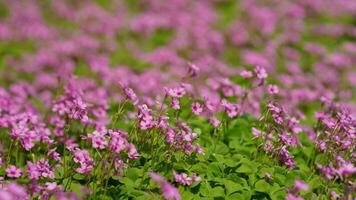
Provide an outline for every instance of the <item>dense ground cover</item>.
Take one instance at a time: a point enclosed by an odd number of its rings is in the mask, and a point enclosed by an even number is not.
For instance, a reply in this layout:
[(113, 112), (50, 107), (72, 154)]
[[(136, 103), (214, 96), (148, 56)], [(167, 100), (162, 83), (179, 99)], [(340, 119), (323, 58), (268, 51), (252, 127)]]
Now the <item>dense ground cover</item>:
[(356, 114), (356, 1), (344, 0), (301, 0), (291, 1), (269, 0), (168, 0), (58, 0), (24, 1), (2, 0), (0, 4), (0, 200), (45, 199), (284, 199), (292, 200), (309, 199), (354, 199), (356, 188), (355, 176)]

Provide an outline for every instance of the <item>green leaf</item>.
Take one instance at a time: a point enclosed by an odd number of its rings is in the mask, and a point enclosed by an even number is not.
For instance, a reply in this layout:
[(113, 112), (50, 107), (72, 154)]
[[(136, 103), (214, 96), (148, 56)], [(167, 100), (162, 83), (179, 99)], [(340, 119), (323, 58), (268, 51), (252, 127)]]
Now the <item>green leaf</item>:
[(135, 181), (137, 179), (142, 176), (142, 170), (137, 168), (129, 168), (127, 172), (127, 177), (130, 178), (130, 179)]
[(224, 160), (224, 164), (225, 164), (229, 167), (236, 167), (238, 164), (234, 159), (230, 158), (225, 158)]
[(224, 180), (224, 183), (226, 190), (227, 195), (229, 195), (235, 192), (240, 191), (244, 188), (241, 185), (241, 184), (234, 182), (230, 180)]
[(225, 196), (225, 192), (223, 188), (219, 186), (217, 187), (212, 188), (212, 190), (210, 192), (210, 196), (215, 197), (223, 197)]
[(192, 171), (193, 171), (199, 174), (206, 173), (207, 169), (208, 166), (204, 163), (198, 163), (192, 166)]
[(199, 192), (202, 196), (210, 196), (211, 187), (210, 187), (209, 183), (205, 182), (206, 183), (203, 183), (200, 185)]
[(245, 199), (244, 194), (240, 193), (234, 193), (224, 198), (228, 199), (226, 200), (234, 200)]
[(85, 176), (81, 174), (75, 174), (73, 177), (74, 179), (79, 180), (84, 180), (85, 178)]
[(101, 196), (100, 194), (97, 198), (101, 200), (111, 200), (113, 199), (109, 196), (101, 194)]
[(182, 199), (187, 200), (195, 199), (194, 198), (194, 194), (193, 194), (190, 192), (186, 190), (181, 194)]
[(272, 200), (283, 199), (286, 195), (285, 189), (280, 187), (279, 185), (275, 183), (271, 188), (270, 190), (270, 194), (269, 194)]
[(314, 189), (319, 188), (322, 184), (323, 180), (319, 177), (314, 177), (313, 179), (308, 182), (309, 190), (310, 191)]
[(229, 148), (223, 143), (219, 141), (216, 145), (214, 153), (215, 152), (216, 154), (220, 154), (224, 155), (228, 153), (229, 153)]
[(251, 174), (256, 172), (257, 170), (258, 165), (254, 162), (250, 161), (246, 159), (244, 159), (240, 161), (241, 165), (242, 166), (239, 166), (236, 170), (237, 173), (242, 173)]
[(222, 175), (222, 171), (220, 167), (220, 165), (221, 165), (223, 164), (216, 162), (212, 162), (214, 163), (209, 164), (208, 168), (208, 172), (207, 172), (209, 176), (214, 177), (218, 176), (218, 177)]
[(129, 187), (132, 187), (133, 188), (135, 184), (135, 182), (133, 180), (126, 177), (124, 177), (119, 180), (119, 181), (125, 185)]
[(269, 193), (270, 189), (270, 184), (269, 184), (264, 180), (260, 180), (256, 182), (255, 185), (255, 190), (259, 192)]

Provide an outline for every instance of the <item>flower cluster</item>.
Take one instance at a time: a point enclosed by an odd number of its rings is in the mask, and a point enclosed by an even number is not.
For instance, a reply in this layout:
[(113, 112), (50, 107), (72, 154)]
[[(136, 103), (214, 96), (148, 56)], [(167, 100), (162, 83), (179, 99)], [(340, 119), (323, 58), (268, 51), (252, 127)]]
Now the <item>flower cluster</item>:
[(93, 158), (91, 158), (88, 151), (86, 150), (82, 150), (78, 148), (73, 150), (73, 160), (74, 162), (79, 164), (80, 166), (80, 167), (76, 169), (76, 173), (77, 172), (81, 174), (85, 174), (91, 172), (94, 166), (94, 162)]
[[(0, 6), (0, 199), (84, 199), (89, 196), (95, 199), (112, 193), (113, 188), (128, 184), (135, 185), (135, 190), (126, 195), (120, 187), (120, 198), (136, 198), (137, 189), (144, 190), (145, 195), (154, 191), (145, 184), (148, 172), (153, 170), (163, 174), (174, 172), (174, 181), (184, 189), (201, 181), (193, 171), (191, 176), (185, 173), (178, 174), (173, 170), (182, 171), (175, 163), (182, 162), (192, 164), (212, 161), (216, 151), (230, 151), (232, 158), (241, 159), (235, 153), (245, 153), (242, 133), (245, 129), (232, 127), (246, 119), (258, 147), (255, 159), (259, 161), (260, 154), (272, 155), (275, 165), (283, 164), (290, 170), (302, 170), (307, 167), (326, 178), (325, 188), (310, 191), (318, 194), (326, 193), (333, 198), (346, 198), (355, 185), (356, 107), (355, 99), (356, 73), (356, 30), (355, 25), (356, 1), (308, 0), (289, 1), (271, 0), (266, 1), (246, 0), (233, 1), (217, 0), (174, 0), (170, 1), (150, 0), (123, 1), (118, 0), (94, 1), (79, 1), (59, 0), (47, 2), (2, 0)], [(178, 189), (156, 173), (150, 173), (151, 178), (160, 186), (165, 199), (181, 199)], [(296, 181), (294, 188), (289, 190), (286, 198), (300, 200), (308, 192), (305, 182)], [(249, 175), (249, 189), (258, 188)], [(235, 145), (230, 136), (238, 136), (239, 144)], [(231, 198), (246, 194), (241, 191), (231, 194)], [(272, 173), (265, 178), (274, 186)], [(140, 184), (127, 178), (143, 178)], [(303, 151), (310, 144), (312, 153)], [(229, 172), (229, 178), (236, 180), (235, 174)]]
[(284, 108), (274, 102), (270, 102), (267, 106), (267, 114), (261, 120), (268, 119), (270, 116), (272, 121), (263, 125), (264, 131), (260, 130), (256, 128), (252, 128), (252, 133), (255, 138), (259, 138), (263, 140), (264, 146), (264, 150), (269, 153), (271, 153), (278, 157), (281, 163), (285, 164), (289, 168), (295, 168), (295, 162), (292, 155), (288, 150), (288, 147), (295, 147), (300, 144), (298, 137), (298, 134), (302, 131), (302, 127), (299, 122), (296, 118), (292, 117), (286, 112)]
[(38, 180), (42, 177), (46, 179), (46, 178), (50, 179), (54, 179), (55, 178), (53, 169), (52, 168), (49, 164), (48, 160), (44, 159), (42, 159), (38, 161), (34, 163), (33, 163), (30, 161), (28, 161), (27, 166), (27, 170), (29, 178), (33, 180)]
[(197, 183), (201, 181), (201, 178), (194, 173), (193, 173), (191, 177), (190, 177), (185, 173), (178, 174), (174, 170), (173, 175), (175, 182), (180, 183), (180, 184), (189, 186), (194, 183)]

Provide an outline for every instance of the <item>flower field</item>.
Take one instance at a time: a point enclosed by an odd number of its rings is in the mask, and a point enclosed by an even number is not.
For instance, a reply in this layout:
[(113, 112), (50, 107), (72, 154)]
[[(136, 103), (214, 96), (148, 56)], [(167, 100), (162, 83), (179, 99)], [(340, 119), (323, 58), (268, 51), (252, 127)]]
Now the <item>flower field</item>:
[(115, 200), (119, 199), (216, 200), (327, 200), (331, 199), (350, 200), (356, 199), (356, 0), (0, 0), (0, 200)]

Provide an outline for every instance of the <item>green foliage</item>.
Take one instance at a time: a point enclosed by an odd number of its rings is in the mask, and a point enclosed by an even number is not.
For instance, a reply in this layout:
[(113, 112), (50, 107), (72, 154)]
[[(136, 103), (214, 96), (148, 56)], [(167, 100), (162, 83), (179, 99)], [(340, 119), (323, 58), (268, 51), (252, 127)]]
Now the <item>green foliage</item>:
[[(205, 154), (196, 156), (196, 159), (190, 159), (181, 153), (176, 153), (169, 161), (162, 155), (154, 161), (150, 155), (143, 154), (143, 158), (133, 166), (124, 171), (121, 177), (112, 177), (107, 188), (116, 188), (116, 190), (110, 190), (106, 196), (101, 195), (99, 199), (121, 199), (125, 198), (144, 199), (154, 199), (161, 198), (159, 195), (159, 189), (147, 175), (152, 170), (158, 171), (173, 183), (172, 170), (197, 173), (202, 179), (201, 183), (196, 183), (191, 186), (178, 186), (183, 199), (271, 199), (273, 200), (284, 199), (288, 188), (292, 188), (295, 179), (300, 179), (305, 180), (311, 188), (303, 194), (307, 197), (314, 198), (316, 190), (318, 195), (324, 193), (323, 185), (325, 184), (324, 179), (313, 171), (313, 166), (308, 164), (308, 160), (312, 158), (313, 146), (305, 141), (305, 146), (301, 149), (295, 149), (295, 155), (299, 166), (295, 169), (291, 170), (281, 166), (277, 161), (258, 151), (257, 143), (254, 142), (250, 131), (254, 120), (248, 117), (243, 117), (234, 120), (223, 136), (218, 139), (218, 135), (214, 135), (212, 130), (202, 132), (200, 136), (200, 143), (204, 146)], [(203, 125), (193, 121), (198, 127)], [(266, 173), (270, 174), (270, 178), (266, 176)]]

